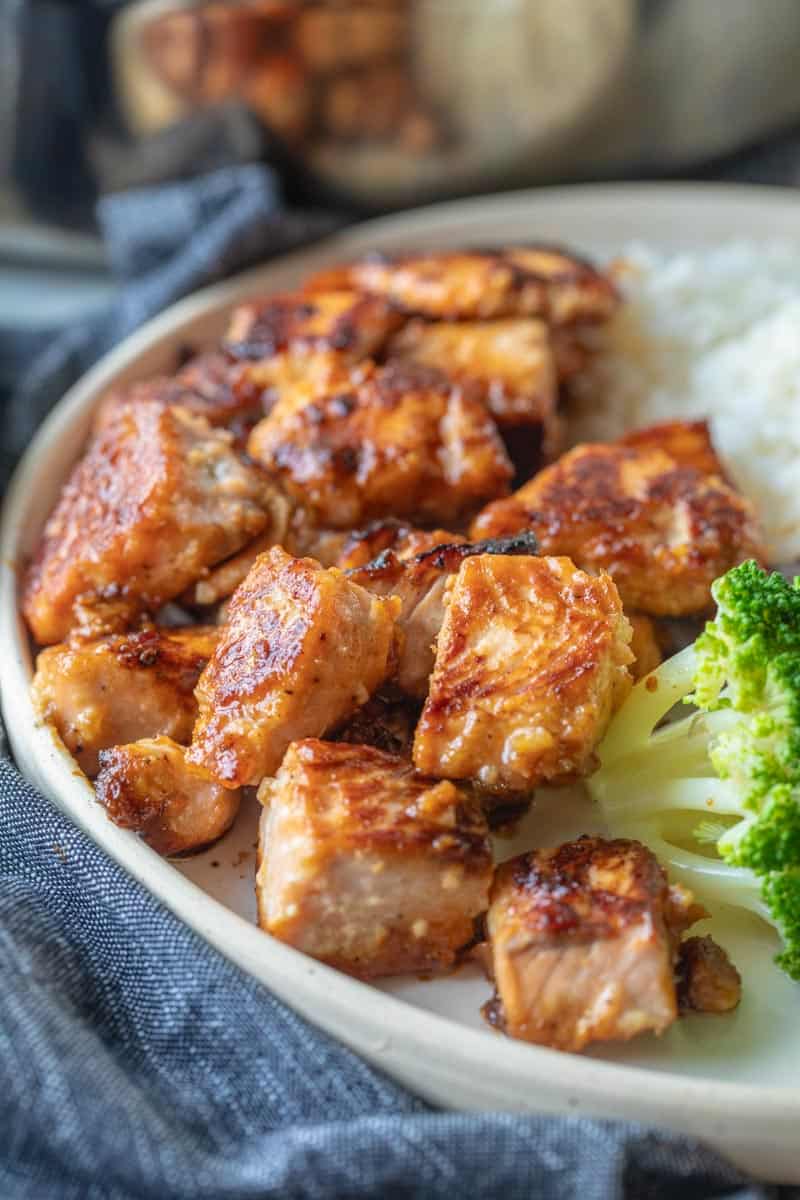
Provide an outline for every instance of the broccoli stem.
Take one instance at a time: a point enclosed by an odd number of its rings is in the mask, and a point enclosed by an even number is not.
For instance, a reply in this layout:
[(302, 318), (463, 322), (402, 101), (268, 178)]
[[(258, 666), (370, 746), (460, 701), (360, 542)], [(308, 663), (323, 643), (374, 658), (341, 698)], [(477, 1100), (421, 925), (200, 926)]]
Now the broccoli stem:
[(721, 860), (705, 856), (676, 845), (664, 838), (654, 822), (640, 821), (613, 827), (615, 834), (622, 833), (646, 844), (668, 871), (671, 878), (700, 893), (704, 900), (744, 907), (774, 925), (775, 920), (761, 894), (761, 885), (755, 873), (742, 868), (729, 866)]
[(741, 804), (730, 784), (715, 777), (681, 777), (654, 783), (621, 778), (619, 780), (604, 778), (590, 788), (602, 804), (609, 821), (631, 817), (638, 813), (690, 810), (710, 815), (741, 815)]
[(676, 703), (691, 692), (696, 664), (694, 646), (689, 646), (666, 662), (635, 685), (636, 703), (631, 703), (632, 695), (625, 703), (613, 723), (602, 744), (602, 767), (610, 767), (618, 758), (629, 755), (631, 746), (643, 745), (660, 719), (664, 717)]
[(709, 811), (740, 812), (740, 800), (731, 807), (722, 807), (730, 802), (726, 798), (733, 790), (717, 776), (709, 757), (709, 747), (711, 740), (736, 723), (736, 715), (726, 708), (712, 713), (695, 713), (671, 724), (653, 734), (646, 730), (638, 744), (609, 763), (604, 744), (601, 748), (602, 766), (589, 782), (590, 792), (608, 808), (640, 806), (644, 809), (679, 807), (677, 789), (672, 787), (673, 781), (690, 781), (701, 801), (688, 804), (692, 808), (708, 807)]

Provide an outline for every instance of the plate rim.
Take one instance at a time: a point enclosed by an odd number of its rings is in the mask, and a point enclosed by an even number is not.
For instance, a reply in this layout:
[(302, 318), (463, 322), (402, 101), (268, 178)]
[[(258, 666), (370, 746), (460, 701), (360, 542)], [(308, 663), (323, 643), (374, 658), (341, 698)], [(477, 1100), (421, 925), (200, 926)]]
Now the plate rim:
[[(3, 711), (11, 744), (25, 773), (103, 849), (208, 942), (275, 992), (284, 1002), (394, 1076), (404, 1078), (395, 1056), (426, 1055), (463, 1081), (468, 1073), (489, 1071), (505, 1088), (519, 1087), (522, 1108), (616, 1115), (618, 1109), (640, 1108), (642, 1121), (691, 1129), (693, 1115), (702, 1109), (705, 1127), (720, 1130), (746, 1114), (762, 1139), (783, 1129), (787, 1137), (800, 1116), (800, 1087), (733, 1082), (587, 1058), (501, 1038), (489, 1031), (475, 1030), (418, 1008), (312, 960), (269, 937), (179, 873), (131, 834), (114, 827), (95, 803), (87, 804), (87, 785), (75, 777), (73, 761), (52, 731), (37, 723), (28, 692), (29, 662), (27, 640), (17, 609), (18, 553), (32, 492), (48, 463), (59, 458), (61, 443), (83, 423), (104, 389), (155, 345), (178, 336), (182, 327), (229, 305), (283, 268), (288, 272), (360, 252), (364, 241), (413, 240), (416, 230), (434, 231), (449, 224), (453, 213), (477, 224), (529, 206), (534, 221), (537, 205), (639, 205), (657, 193), (681, 209), (698, 205), (743, 202), (745, 208), (793, 209), (800, 239), (800, 202), (784, 190), (763, 185), (639, 182), (536, 189), (438, 204), (367, 221), (191, 294), (160, 313), (104, 356), (65, 395), (36, 432), (7, 489), (0, 529), (0, 651)], [(355, 1037), (349, 1027), (356, 1019), (365, 1022)], [(559, 1093), (547, 1095), (548, 1083)], [(253, 965), (267, 964), (259, 974)]]

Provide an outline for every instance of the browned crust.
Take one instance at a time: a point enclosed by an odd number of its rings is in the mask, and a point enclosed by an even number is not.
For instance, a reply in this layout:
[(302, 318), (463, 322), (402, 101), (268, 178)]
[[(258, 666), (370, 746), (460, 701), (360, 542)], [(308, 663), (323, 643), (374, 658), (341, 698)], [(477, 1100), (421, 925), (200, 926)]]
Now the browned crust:
[[(317, 685), (325, 660), (341, 662), (334, 640), (346, 636), (359, 639), (360, 653), (368, 660), (371, 681), (367, 694), (378, 686), (392, 669), (396, 647), (395, 616), (400, 603), (390, 599), (371, 598), (369, 646), (364, 628), (343, 628), (343, 598), (356, 591), (336, 568), (326, 570), (310, 558), (295, 559), (277, 546), (259, 557), (231, 598), (220, 640), (197, 685), (199, 715), (187, 761), (207, 771), (227, 787), (256, 783), (273, 768), (262, 762), (265, 732), (260, 723), (276, 721), (259, 707), (267, 699), (273, 709), (281, 697), (294, 697), (300, 679), (305, 687)], [(346, 676), (348, 706), (329, 714), (326, 728), (332, 726), (363, 703), (365, 683), (356, 670)], [(337, 700), (342, 706), (345, 688)]]
[(419, 716), (420, 704), (401, 694), (391, 695), (388, 691), (377, 693), (351, 717), (330, 734), (332, 740), (373, 747), (384, 752), (410, 761), (415, 727)]
[[(321, 818), (325, 817), (328, 805), (325, 784), (336, 787), (338, 774), (342, 780), (341, 798), (347, 810), (347, 819), (340, 831), (329, 831), (349, 851), (377, 847), (394, 855), (418, 856), (421, 851), (435, 855), (437, 861), (459, 863), (469, 872), (483, 873), (492, 858), (480, 802), (456, 785), (418, 773), (409, 761), (371, 746), (309, 738), (293, 744), (291, 751), (301, 762), (308, 780), (318, 779), (320, 786), (314, 791), (308, 790), (309, 803)], [(384, 823), (384, 798), (387, 791), (403, 795), (403, 814), (388, 824)]]
[[(64, 639), (76, 620), (76, 603), (90, 609), (93, 600), (113, 600), (117, 616), (121, 606), (130, 623), (142, 611), (153, 611), (182, 591), (205, 567), (223, 559), (259, 533), (268, 522), (267, 497), (272, 488), (257, 468), (245, 466), (233, 451), (229, 433), (213, 429), (205, 420), (179, 407), (171, 408), (154, 401), (125, 404), (91, 442), (86, 453), (71, 474), (48, 521), (23, 585), (22, 610), (34, 635), (42, 645)], [(240, 476), (237, 496), (225, 495), (224, 508), (230, 522), (236, 512), (235, 528), (229, 526), (218, 511), (217, 520), (188, 530), (179, 526), (176, 505), (182, 504), (193, 513), (218, 500), (208, 488), (205, 462), (195, 462), (187, 452), (189, 446), (202, 447), (207, 458), (234, 465)]]
[[(719, 475), (710, 475), (692, 465), (683, 465), (659, 448), (646, 444), (640, 432), (640, 444), (596, 444), (577, 447), (535, 477), (513, 496), (490, 503), (471, 525), (472, 537), (506, 536), (525, 527), (535, 531), (544, 554), (569, 554), (580, 567), (606, 570), (612, 575), (626, 604), (654, 615), (683, 615), (704, 610), (710, 602), (710, 582), (746, 558), (765, 559), (761, 534), (751, 504), (726, 484)], [(674, 544), (672, 524), (679, 523)]]
[(100, 751), (100, 771), (95, 782), (95, 792), (98, 802), (104, 806), (110, 819), (119, 826), (143, 834), (147, 833), (150, 844), (162, 854), (169, 852), (168, 841), (158, 837), (161, 818), (166, 808), (166, 797), (151, 790), (143, 792), (137, 787), (140, 763), (128, 756), (125, 747), (114, 747)]
[[(385, 296), (408, 314), (447, 319), (470, 319), (521, 315), (542, 317), (555, 324), (608, 319), (619, 303), (619, 295), (612, 281), (586, 261), (560, 247), (540, 244), (496, 249), (474, 249), (440, 253), (392, 255), (373, 253), (350, 265), (319, 273), (305, 285), (308, 291), (351, 286)], [(467, 291), (461, 285), (466, 277), (475, 282)]]
[(690, 1012), (725, 1013), (734, 1010), (740, 1002), (742, 980), (737, 968), (730, 960), (726, 951), (709, 936), (687, 938), (680, 946), (677, 977), (679, 1007), (682, 1014)]
[[(351, 359), (355, 353), (376, 355), (385, 340), (400, 324), (402, 317), (391, 303), (379, 297), (365, 294), (341, 292), (341, 300), (350, 302), (326, 322), (324, 306), (311, 295), (284, 295), (248, 302), (235, 309), (224, 344), (226, 350), (234, 359), (254, 361), (271, 358), (289, 349), (305, 353), (315, 351), (335, 351)], [(323, 318), (322, 327), (315, 327), (314, 320)]]
[[(508, 861), (497, 868), (489, 903), (509, 892), (514, 896), (515, 920), (524, 923), (533, 940), (556, 943), (566, 941), (587, 942), (616, 936), (654, 910), (663, 914), (668, 901), (668, 886), (666, 873), (649, 850), (640, 843), (624, 839), (607, 840), (584, 836), (552, 850), (533, 851)], [(592, 877), (600, 869), (615, 886), (606, 888), (597, 886)]]
[(681, 466), (694, 468), (704, 474), (718, 476), (730, 483), (712, 441), (709, 423), (705, 420), (687, 421), (676, 420), (660, 423), (630, 432), (619, 439), (619, 444), (640, 449), (657, 449), (667, 454)]
[[(284, 558), (277, 573), (261, 569), (262, 555), (232, 596), (221, 638), (204, 686), (212, 689), (214, 711), (222, 712), (245, 697), (257, 697), (270, 687), (274, 678), (288, 674), (301, 645), (301, 636), (287, 638), (283, 605), (270, 603), (276, 593), (288, 596), (305, 615), (303, 626), (294, 631), (300, 635), (308, 629), (321, 602), (318, 577), (322, 569), (313, 560)], [(236, 618), (241, 612), (245, 617), (244, 623), (237, 623)], [(251, 622), (247, 618), (251, 611), (255, 619)]]
[(487, 539), (477, 542), (460, 541), (438, 544), (403, 560), (391, 549), (386, 549), (364, 565), (346, 570), (348, 577), (368, 588), (380, 582), (388, 583), (408, 574), (410, 578), (424, 578), (430, 575), (455, 574), (466, 559), (483, 555), (518, 556), (538, 556), (538, 542), (531, 530), (525, 530), (506, 538)]
[(148, 764), (137, 751), (139, 745), (119, 746), (99, 752), (100, 771), (95, 781), (96, 800), (105, 807), (110, 820), (120, 827), (135, 832), (160, 855), (175, 855), (199, 851), (223, 835), (235, 820), (239, 804), (239, 793), (227, 792), (223, 819), (202, 827), (202, 832), (193, 838), (191, 830), (178, 831), (182, 811), (191, 804), (191, 799), (168, 774), (165, 779), (141, 775)]
[(93, 429), (98, 433), (114, 421), (126, 405), (155, 402), (166, 407), (179, 406), (206, 418), (212, 426), (227, 427), (243, 441), (248, 430), (263, 413), (263, 391), (226, 353), (212, 351), (192, 357), (174, 376), (156, 378), (112, 391), (102, 402), (95, 417)]
[[(452, 777), (476, 776), (473, 755), (483, 754), (482, 765), (488, 765), (486, 732), (492, 729), (492, 738), (503, 731), (504, 722), (530, 724), (532, 711), (539, 722), (549, 720), (558, 730), (551, 743), (533, 755), (516, 790), (528, 791), (546, 781), (566, 782), (592, 769), (595, 746), (614, 707), (630, 684), (624, 666), (630, 660), (629, 633), (613, 581), (606, 575), (595, 577), (576, 569), (568, 559), (539, 560), (528, 570), (514, 556), (483, 556), (467, 558), (455, 580), (436, 648), (436, 664), (416, 734), (414, 757), (420, 770), (440, 770), (442, 753), (457, 747), (456, 763), (449, 759), (445, 774)], [(547, 615), (548, 644), (536, 661), (514, 661), (489, 666), (473, 652), (476, 636), (493, 622), (508, 620), (509, 607), (524, 589), (535, 589), (536, 602)], [(592, 721), (587, 687), (607, 660), (613, 671), (607, 689), (601, 692)], [(497, 772), (491, 791), (511, 794), (506, 759), (493, 762)], [(496, 756), (502, 742), (491, 747)]]
[(503, 432), (508, 428), (526, 431), (530, 438), (539, 429), (541, 439), (551, 450), (557, 437), (558, 423), (556, 416), (557, 380), (548, 326), (535, 318), (513, 318), (500, 320), (430, 322), (413, 318), (393, 337), (387, 352), (388, 359), (415, 362), (444, 370), (450, 377), (471, 380), (480, 387), (484, 402)]
[[(395, 515), (423, 522), (455, 520), (471, 513), (489, 497), (507, 494), (513, 471), (496, 427), (473, 390), (432, 369), (397, 362), (381, 367), (366, 361), (350, 371), (334, 375), (322, 386), (309, 388), (295, 409), (292, 395), (282, 397), (272, 414), (255, 428), (248, 443), (249, 454), (282, 480), (288, 491), (318, 514), (320, 523), (339, 529), (386, 517), (392, 508)], [(448, 464), (449, 455), (459, 456), (456, 465)], [(451, 428), (453, 421), (458, 422), (457, 436)]]
[(418, 529), (407, 522), (390, 517), (377, 519), (348, 533), (341, 549), (337, 564), (342, 569), (351, 569), (365, 566), (387, 550), (391, 550), (399, 559), (406, 560), (439, 545), (466, 542), (466, 538), (459, 534), (440, 529), (430, 530)]
[(191, 626), (184, 632), (179, 629), (169, 630), (155, 627), (109, 639), (107, 643), (108, 649), (122, 666), (135, 670), (148, 669), (158, 676), (163, 676), (182, 693), (191, 694), (218, 640), (220, 631), (217, 626)]

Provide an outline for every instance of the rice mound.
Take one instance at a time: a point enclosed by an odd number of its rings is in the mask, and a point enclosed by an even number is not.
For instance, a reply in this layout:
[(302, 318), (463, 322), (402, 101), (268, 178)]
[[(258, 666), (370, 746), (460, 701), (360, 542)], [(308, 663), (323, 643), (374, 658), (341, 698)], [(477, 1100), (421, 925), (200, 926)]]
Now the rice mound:
[(800, 560), (800, 246), (735, 242), (714, 249), (678, 254), (660, 253), (638, 243), (624, 252), (618, 278), (627, 302), (609, 325), (591, 334), (591, 348), (598, 351), (571, 398), (567, 429), (570, 443), (610, 440), (631, 429), (670, 419), (708, 417), (717, 450), (736, 485), (757, 505), (773, 564)]

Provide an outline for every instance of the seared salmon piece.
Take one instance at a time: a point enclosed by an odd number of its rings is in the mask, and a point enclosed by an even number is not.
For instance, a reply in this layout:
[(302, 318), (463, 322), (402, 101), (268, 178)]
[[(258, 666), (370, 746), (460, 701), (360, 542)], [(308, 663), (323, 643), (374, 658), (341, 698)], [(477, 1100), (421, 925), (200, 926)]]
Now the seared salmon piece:
[(147, 401), (122, 406), (115, 419), (91, 441), (86, 454), (74, 469), (44, 529), (39, 548), (24, 581), (22, 608), (34, 637), (41, 645), (63, 641), (85, 613), (113, 601), (115, 626), (157, 609), (180, 594), (210, 567), (229, 557), (268, 527), (273, 486), (260, 470), (244, 461), (232, 446), (232, 435), (183, 408)]
[(674, 970), (676, 950), (665, 918), (670, 896), (666, 875), (650, 851), (638, 842), (585, 837), (554, 849), (536, 850), (503, 863), (497, 870), (491, 892), (487, 926), (496, 996), (487, 1009), (488, 1018), (512, 1037), (564, 1050), (579, 1051), (592, 1042), (628, 1039), (648, 1031), (663, 1033), (678, 1016)]
[(240, 791), (226, 788), (188, 766), (185, 760), (185, 749), (166, 736), (140, 740), (101, 751), (99, 773), (95, 783), (96, 796), (114, 823), (138, 833), (146, 843), (162, 855), (172, 855), (200, 849), (221, 837), (233, 823), (240, 805)]
[(433, 370), (402, 363), (380, 367), (365, 362), (347, 372), (335, 374), (323, 384), (305, 381), (284, 389), (272, 412), (252, 431), (247, 450), (322, 527), (350, 530), (371, 520), (393, 516), (424, 524), (445, 523), (472, 515), (488, 498), (507, 494), (513, 472), (496, 427), (479, 398), (470, 389)]
[(307, 736), (320, 736), (358, 710), (392, 671), (396, 649), (396, 622), (401, 600), (376, 597), (354, 583), (336, 568), (324, 569), (313, 559), (296, 559), (277, 546), (259, 557), (228, 603), (227, 618), (215, 650), (195, 689), (200, 711), (186, 760), (230, 788), (256, 784), (276, 771), (290, 742)]
[(477, 802), (458, 786), (418, 775), (409, 762), (370, 747), (306, 739), (290, 745), (275, 779), (264, 779), (258, 794), (265, 807), (261, 822), (257, 895), (260, 927), (283, 941), (344, 971), (367, 978), (449, 968), (474, 935), (474, 919), (485, 910), (492, 873), (492, 859), (487, 827)]
[(178, 406), (204, 418), (212, 425), (231, 429), (241, 440), (263, 414), (262, 390), (248, 379), (242, 366), (222, 352), (214, 351), (193, 356), (174, 376), (159, 377), (113, 390), (101, 402), (94, 419), (93, 428), (95, 434), (113, 423), (125, 405), (153, 401), (168, 407)]
[(336, 290), (312, 295), (294, 294), (279, 295), (240, 304), (233, 312), (224, 342), (227, 354), (241, 365), (244, 379), (263, 394), (266, 408), (279, 397), (281, 388), (295, 382), (314, 379), (324, 382), (328, 374), (375, 356), (402, 322), (402, 316), (386, 299), (350, 290)]
[(467, 558), (447, 586), (443, 623), (436, 643), (435, 665), (415, 738), (414, 761), (419, 770), (438, 777), (473, 780), (489, 793), (527, 793), (541, 784), (568, 781), (589, 773), (596, 764), (595, 751), (613, 712), (630, 689), (631, 631), (613, 582), (608, 575), (590, 576), (566, 558), (515, 557), (485, 554)]
[[(569, 555), (582, 569), (608, 572), (614, 579), (626, 607), (653, 616), (685, 616), (704, 611), (711, 605), (710, 584), (732, 567), (749, 558), (765, 559), (762, 535), (752, 505), (717, 474), (708, 474), (691, 463), (685, 466), (660, 446), (647, 444), (640, 431), (638, 443), (587, 444), (576, 447), (530, 480), (512, 496), (489, 504), (472, 524), (472, 538), (508, 536), (523, 529), (533, 529), (545, 554)], [(674, 445), (678, 435), (673, 424), (667, 444)], [(695, 441), (692, 457), (698, 462), (698, 447)]]
[(309, 281), (306, 290), (313, 292), (348, 287), (384, 297), (404, 312), (436, 320), (476, 320), (505, 317), (540, 317), (554, 325), (607, 320), (619, 306), (619, 294), (609, 278), (589, 263), (558, 247), (530, 245), (495, 249), (451, 251), (390, 256), (375, 253), (347, 266), (323, 271)]
[(370, 563), (348, 571), (348, 578), (374, 594), (399, 597), (401, 604), (398, 620), (402, 641), (393, 680), (408, 695), (422, 699), (427, 695), (429, 680), (434, 664), (435, 643), (444, 618), (448, 579), (457, 573), (465, 559), (478, 555), (531, 555), (537, 552), (536, 539), (530, 534), (474, 544), (461, 541), (439, 545), (403, 560), (392, 550), (386, 550)]
[(708, 422), (704, 420), (688, 421), (677, 420), (657, 424), (632, 431), (619, 439), (619, 444), (640, 449), (659, 449), (668, 454), (681, 466), (694, 468), (706, 475), (719, 476), (727, 481), (724, 467), (714, 447)]
[(561, 446), (561, 420), (558, 414), (558, 379), (548, 326), (543, 321), (529, 318), (509, 318), (501, 320), (435, 322), (412, 320), (392, 339), (387, 352), (390, 357), (442, 370), (451, 377), (474, 385), (497, 425), (515, 469), (515, 480), (522, 482), (555, 457)]
[(472, 380), (480, 386), (482, 397), (500, 429), (522, 427), (539, 430), (544, 444), (553, 450), (557, 433), (557, 377), (548, 328), (543, 321), (527, 318), (511, 318), (503, 320), (448, 322), (409, 321), (391, 341), (387, 351), (389, 357), (438, 369), (452, 376)]
[(219, 628), (203, 626), (177, 629), (153, 628), (90, 642), (76, 641), (50, 647), (39, 653), (31, 691), (38, 711), (44, 720), (52, 724), (85, 773), (91, 777), (97, 772), (100, 752), (115, 745), (164, 734), (178, 742), (189, 742), (197, 712), (194, 689), (219, 637)]

